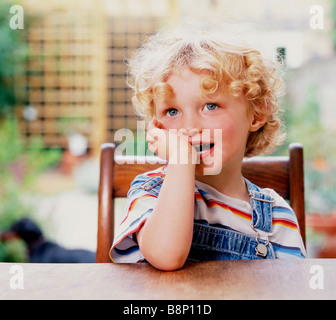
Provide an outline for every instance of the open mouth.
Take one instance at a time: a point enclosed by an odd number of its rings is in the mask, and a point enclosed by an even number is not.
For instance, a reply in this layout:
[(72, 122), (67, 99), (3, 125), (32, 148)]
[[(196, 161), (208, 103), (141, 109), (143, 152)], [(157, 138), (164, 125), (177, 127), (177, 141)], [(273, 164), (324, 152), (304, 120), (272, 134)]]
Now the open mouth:
[(214, 144), (212, 143), (203, 143), (201, 144), (193, 144), (193, 146), (198, 154), (203, 155), (211, 150), (214, 146)]

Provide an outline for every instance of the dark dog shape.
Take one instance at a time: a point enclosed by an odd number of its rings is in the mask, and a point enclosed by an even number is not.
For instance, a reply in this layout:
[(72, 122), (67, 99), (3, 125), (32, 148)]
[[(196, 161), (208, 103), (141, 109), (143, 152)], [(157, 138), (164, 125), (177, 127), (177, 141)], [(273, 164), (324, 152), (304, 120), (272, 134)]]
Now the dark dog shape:
[(96, 259), (96, 255), (95, 252), (79, 249), (67, 249), (55, 243), (45, 240), (42, 232), (38, 226), (30, 218), (23, 218), (12, 225), (10, 229), (1, 233), (1, 241), (7, 241), (14, 238), (21, 238), (26, 243), (29, 257), (29, 262), (34, 263), (95, 263)]

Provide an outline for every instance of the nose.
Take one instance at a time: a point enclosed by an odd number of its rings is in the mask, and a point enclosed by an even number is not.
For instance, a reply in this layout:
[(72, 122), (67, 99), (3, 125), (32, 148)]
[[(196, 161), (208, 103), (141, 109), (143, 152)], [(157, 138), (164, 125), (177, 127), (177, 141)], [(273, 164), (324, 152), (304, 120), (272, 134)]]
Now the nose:
[(179, 128), (179, 133), (180, 133), (188, 137), (189, 138), (191, 138), (202, 134), (202, 129), (190, 127), (184, 127), (180, 129)]
[(191, 137), (201, 133), (202, 131), (202, 127), (200, 119), (195, 115), (187, 115), (184, 120), (183, 127), (183, 128), (186, 132), (187, 135)]

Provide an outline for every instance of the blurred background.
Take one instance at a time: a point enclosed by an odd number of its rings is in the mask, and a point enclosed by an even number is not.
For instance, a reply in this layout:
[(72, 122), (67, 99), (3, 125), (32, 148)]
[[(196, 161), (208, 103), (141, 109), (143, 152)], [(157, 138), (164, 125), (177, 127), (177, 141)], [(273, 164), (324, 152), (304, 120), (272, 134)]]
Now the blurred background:
[[(336, 94), (336, 0), (154, 0), (44, 0), (0, 1), (0, 232), (22, 217), (27, 215), (39, 223), (47, 238), (69, 248), (82, 248), (95, 251), (97, 226), (98, 200), (99, 148), (103, 142), (113, 142), (116, 129), (127, 128), (136, 131), (137, 121), (131, 103), (131, 92), (127, 87), (124, 60), (133, 49), (159, 28), (177, 23), (186, 16), (201, 20), (219, 19), (230, 22), (241, 22), (252, 27), (262, 49), (274, 58), (280, 54), (285, 61), (284, 72), (287, 92), (281, 101), (284, 112), (288, 136), (285, 145), (276, 151), (275, 155), (288, 155), (288, 146), (292, 141), (304, 144), (307, 229), (307, 247), (309, 257), (336, 257), (334, 227), (336, 207)], [(27, 261), (26, 245), (20, 240), (7, 242), (0, 242), (0, 261)], [(323, 220), (317, 228), (314, 223), (318, 218)], [(327, 231), (322, 230), (321, 223), (328, 227)], [(118, 206), (123, 210), (122, 200)]]

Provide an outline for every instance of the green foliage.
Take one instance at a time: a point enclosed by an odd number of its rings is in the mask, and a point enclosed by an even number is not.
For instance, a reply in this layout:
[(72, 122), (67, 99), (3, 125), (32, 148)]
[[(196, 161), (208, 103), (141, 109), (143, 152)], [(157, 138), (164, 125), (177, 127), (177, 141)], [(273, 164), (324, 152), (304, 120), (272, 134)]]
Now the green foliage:
[(335, 189), (336, 191), (336, 144), (335, 133), (324, 126), (321, 120), (320, 108), (317, 93), (316, 87), (312, 86), (307, 90), (305, 102), (300, 108), (286, 108), (286, 112), (285, 117), (288, 136), (286, 147), (288, 151), (288, 144), (292, 142), (298, 142), (302, 143), (304, 147), (305, 173), (306, 209), (307, 212), (316, 212), (320, 213), (334, 211), (336, 207)]
[(16, 263), (25, 262), (27, 261), (26, 250), (24, 242), (21, 240), (11, 240), (10, 242), (4, 243), (0, 242), (0, 261), (3, 262), (11, 262)]
[[(0, 116), (5, 114), (12, 109), (15, 104), (23, 103), (24, 97), (18, 95), (18, 90), (14, 90), (15, 79), (24, 74), (24, 63), (28, 55), (28, 46), (23, 37), (26, 31), (18, 29), (14, 30), (10, 28), (9, 24), (10, 18), (13, 16), (9, 13), (10, 7), (15, 3), (12, 1), (1, 1), (0, 4), (0, 76)], [(25, 22), (27, 20), (25, 15)]]
[(316, 87), (312, 86), (307, 91), (306, 98), (302, 107), (296, 110), (291, 112), (291, 120), (289, 124), (287, 124), (288, 130), (288, 141), (299, 141), (304, 143), (305, 153), (305, 160), (311, 161), (317, 158), (317, 157), (328, 158), (329, 161), (336, 162), (336, 140), (334, 137), (334, 133), (330, 131), (330, 129), (325, 128), (321, 121), (320, 109), (318, 100)]
[[(29, 196), (32, 190), (32, 184), (41, 172), (47, 168), (59, 162), (61, 155), (61, 150), (44, 150), (42, 141), (37, 138), (33, 139), (26, 147), (19, 131), (18, 124), (15, 118), (8, 117), (0, 123), (0, 165), (1, 169), (0, 176), (0, 231), (6, 229), (16, 220), (24, 216), (34, 217), (34, 204), (29, 201)], [(18, 242), (6, 244), (0, 244), (0, 261), (15, 261), (22, 258), (22, 244)]]

